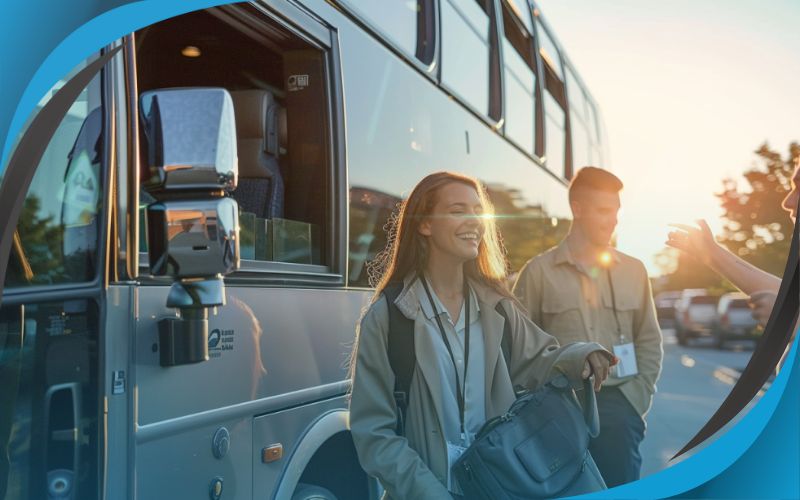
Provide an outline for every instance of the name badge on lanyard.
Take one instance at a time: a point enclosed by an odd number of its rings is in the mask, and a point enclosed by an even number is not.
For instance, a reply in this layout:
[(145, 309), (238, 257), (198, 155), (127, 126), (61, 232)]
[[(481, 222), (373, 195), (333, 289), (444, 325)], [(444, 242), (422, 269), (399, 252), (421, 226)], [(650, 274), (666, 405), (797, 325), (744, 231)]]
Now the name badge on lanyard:
[(614, 375), (618, 378), (622, 378), (637, 375), (638, 371), (637, 361), (635, 353), (635, 348), (633, 342), (627, 342), (625, 343), (615, 344), (613, 347), (613, 354), (618, 358), (618, 363), (614, 368), (615, 370)]
[(638, 369), (634, 342), (627, 340), (621, 329), (621, 325), (618, 317), (613, 284), (611, 277), (610, 268), (607, 268), (607, 276), (611, 295), (613, 312), (617, 326), (618, 340), (613, 346), (613, 354), (617, 357), (618, 361), (617, 365), (612, 368), (612, 375), (617, 378), (624, 378), (633, 376), (638, 374)]

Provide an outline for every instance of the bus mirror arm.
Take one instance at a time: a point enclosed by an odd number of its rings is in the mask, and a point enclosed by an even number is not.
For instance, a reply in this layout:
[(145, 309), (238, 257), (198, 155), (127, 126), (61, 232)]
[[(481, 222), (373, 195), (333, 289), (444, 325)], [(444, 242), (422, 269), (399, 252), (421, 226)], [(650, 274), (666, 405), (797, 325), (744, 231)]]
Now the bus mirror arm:
[(167, 300), (167, 307), (177, 308), (180, 317), (161, 319), (158, 323), (160, 365), (166, 367), (197, 363), (208, 360), (208, 309), (225, 305), (224, 286), (222, 275), (206, 279), (179, 281), (172, 284)]
[(225, 288), (223, 276), (239, 269), (239, 236), (238, 204), (228, 195), (236, 186), (238, 174), (237, 141), (232, 100), (228, 92), (221, 88), (180, 88), (148, 91), (141, 95), (139, 102), (147, 148), (147, 174), (144, 185), (156, 201), (147, 207), (148, 249), (151, 275), (168, 276), (174, 279), (165, 306), (177, 309), (177, 316), (163, 319), (158, 322), (160, 365), (166, 367), (196, 363), (208, 360), (208, 310), (225, 305)]

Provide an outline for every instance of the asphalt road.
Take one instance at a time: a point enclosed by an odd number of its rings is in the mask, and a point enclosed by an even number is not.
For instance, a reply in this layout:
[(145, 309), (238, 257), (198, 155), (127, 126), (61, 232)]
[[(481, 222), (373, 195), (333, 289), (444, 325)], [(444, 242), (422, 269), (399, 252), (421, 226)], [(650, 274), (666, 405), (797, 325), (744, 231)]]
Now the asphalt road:
[[(686, 444), (702, 427), (716, 410), (728, 394), (752, 355), (753, 344), (749, 342), (730, 343), (723, 351), (712, 347), (710, 339), (696, 339), (687, 347), (678, 346), (672, 329), (664, 329), (664, 359), (662, 372), (652, 408), (647, 417), (647, 431), (640, 449), (643, 458), (642, 477), (655, 473), (688, 457), (691, 452), (671, 463), (670, 458)], [(752, 401), (749, 407), (729, 425), (733, 425), (753, 405)]]

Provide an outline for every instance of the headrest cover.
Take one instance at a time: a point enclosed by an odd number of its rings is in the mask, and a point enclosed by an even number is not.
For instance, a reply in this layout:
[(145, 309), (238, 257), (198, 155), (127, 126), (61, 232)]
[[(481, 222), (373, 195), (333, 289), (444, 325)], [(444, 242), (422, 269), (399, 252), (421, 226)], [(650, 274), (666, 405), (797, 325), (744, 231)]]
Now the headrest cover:
[(264, 139), (267, 132), (267, 120), (269, 109), (275, 106), (275, 100), (273, 94), (265, 90), (254, 89), (248, 90), (234, 91), (230, 92), (233, 100), (236, 119), (237, 134), (240, 139)]

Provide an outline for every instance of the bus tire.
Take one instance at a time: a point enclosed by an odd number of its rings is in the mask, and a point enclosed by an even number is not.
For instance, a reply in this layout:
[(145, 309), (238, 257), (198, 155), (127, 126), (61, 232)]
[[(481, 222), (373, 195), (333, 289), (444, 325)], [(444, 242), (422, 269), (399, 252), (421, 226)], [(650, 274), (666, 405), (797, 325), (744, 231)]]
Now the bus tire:
[(292, 500), (337, 500), (337, 497), (327, 489), (317, 485), (300, 483), (295, 490), (294, 494), (292, 496)]

